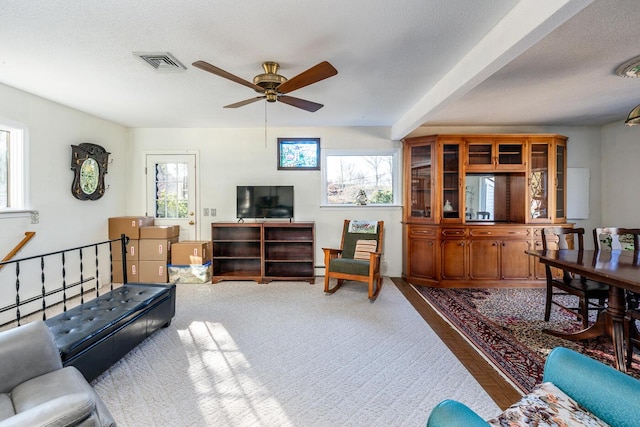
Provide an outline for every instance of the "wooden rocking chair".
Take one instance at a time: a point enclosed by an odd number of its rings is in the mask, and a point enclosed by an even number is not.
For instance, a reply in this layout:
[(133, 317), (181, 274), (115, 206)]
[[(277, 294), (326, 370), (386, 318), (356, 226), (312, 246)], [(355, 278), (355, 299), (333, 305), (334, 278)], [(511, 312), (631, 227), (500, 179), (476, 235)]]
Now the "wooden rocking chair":
[[(344, 224), (340, 249), (323, 248), (326, 273), (325, 271), (324, 289), (325, 293), (333, 293), (342, 286), (345, 280), (357, 281), (368, 283), (368, 296), (371, 301), (376, 299), (382, 286), (382, 278), (380, 274), (380, 269), (383, 241), (383, 221), (365, 221), (345, 220)], [(333, 277), (338, 283), (330, 289), (330, 281)]]

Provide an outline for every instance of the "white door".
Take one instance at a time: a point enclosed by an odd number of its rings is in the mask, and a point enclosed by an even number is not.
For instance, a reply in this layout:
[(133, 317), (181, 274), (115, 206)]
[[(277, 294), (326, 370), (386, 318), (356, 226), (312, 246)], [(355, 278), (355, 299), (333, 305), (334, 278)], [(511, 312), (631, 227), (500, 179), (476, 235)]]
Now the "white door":
[(154, 216), (156, 225), (180, 225), (180, 240), (199, 240), (196, 189), (196, 154), (146, 154), (146, 204), (147, 216)]

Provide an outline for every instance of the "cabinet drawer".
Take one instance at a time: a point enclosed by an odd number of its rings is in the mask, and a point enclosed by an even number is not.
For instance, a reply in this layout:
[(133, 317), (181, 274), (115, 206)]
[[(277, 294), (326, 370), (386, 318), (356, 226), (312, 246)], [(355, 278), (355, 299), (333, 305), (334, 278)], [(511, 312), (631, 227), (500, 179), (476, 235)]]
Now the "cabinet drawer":
[(464, 228), (443, 228), (441, 231), (441, 235), (444, 237), (463, 237), (467, 234), (466, 233)]
[(469, 231), (471, 237), (498, 237), (521, 238), (529, 238), (531, 235), (531, 230), (528, 228), (522, 228), (516, 227), (512, 228), (484, 227), (480, 227), (476, 228), (470, 228)]
[[(533, 230), (533, 235), (535, 239), (541, 240), (542, 239), (543, 229), (546, 228), (546, 227), (535, 227)], [(550, 223), (547, 227), (557, 227), (557, 225), (551, 224)], [(570, 225), (565, 227), (563, 225), (563, 228), (573, 228), (573, 224)], [(555, 237), (553, 236), (547, 236), (550, 237)]]
[(436, 233), (436, 228), (432, 227), (411, 226), (409, 229), (409, 233), (410, 237), (418, 237), (416, 238), (425, 237), (435, 237)]

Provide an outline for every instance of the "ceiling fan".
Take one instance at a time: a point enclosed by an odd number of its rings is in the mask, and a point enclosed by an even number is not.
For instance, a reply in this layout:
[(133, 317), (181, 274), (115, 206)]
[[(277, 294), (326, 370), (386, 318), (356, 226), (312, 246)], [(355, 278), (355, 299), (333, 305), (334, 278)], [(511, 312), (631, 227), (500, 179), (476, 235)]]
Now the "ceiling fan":
[(279, 66), (277, 62), (264, 62), (262, 66), (265, 72), (254, 77), (253, 83), (236, 76), (204, 61), (195, 61), (193, 66), (251, 88), (263, 95), (224, 106), (224, 108), (237, 108), (265, 98), (269, 103), (278, 101), (310, 112), (314, 112), (322, 108), (322, 104), (286, 95), (288, 93), (336, 75), (337, 71), (329, 62), (324, 61), (289, 79), (277, 74)]

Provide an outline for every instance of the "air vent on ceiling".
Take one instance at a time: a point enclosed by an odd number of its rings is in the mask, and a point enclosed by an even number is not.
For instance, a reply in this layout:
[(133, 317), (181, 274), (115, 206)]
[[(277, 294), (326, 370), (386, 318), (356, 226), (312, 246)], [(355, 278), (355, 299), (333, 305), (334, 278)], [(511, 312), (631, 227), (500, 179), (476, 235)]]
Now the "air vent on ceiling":
[(183, 71), (187, 68), (171, 54), (167, 52), (151, 53), (147, 53), (135, 52), (132, 54), (151, 66), (158, 71)]

